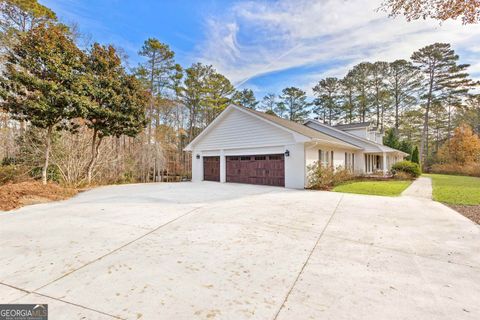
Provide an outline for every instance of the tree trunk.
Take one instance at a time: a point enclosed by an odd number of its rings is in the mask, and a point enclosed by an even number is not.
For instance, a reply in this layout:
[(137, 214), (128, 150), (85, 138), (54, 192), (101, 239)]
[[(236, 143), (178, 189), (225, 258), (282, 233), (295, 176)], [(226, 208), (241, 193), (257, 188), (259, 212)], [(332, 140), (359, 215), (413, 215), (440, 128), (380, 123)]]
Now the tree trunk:
[(47, 184), (47, 173), (49, 162), (49, 158), (51, 150), (51, 139), (53, 128), (53, 126), (51, 126), (47, 128), (46, 142), (45, 155), (45, 159), (44, 164), (42, 170), (42, 184), (45, 185)]
[(428, 143), (429, 115), (429, 111), (432, 100), (433, 88), (434, 75), (433, 70), (430, 74), (429, 87), (429, 89), (427, 101), (426, 108), (424, 116), (424, 122), (421, 140), (420, 149), (420, 161), (423, 167), (425, 163), (425, 161), (428, 156)]
[(103, 138), (98, 138), (98, 143), (96, 142), (97, 138), (97, 131), (95, 128), (94, 131), (91, 148), (91, 158), (88, 165), (87, 170), (87, 181), (88, 185), (90, 185), (92, 181), (92, 177), (93, 169), (98, 158), (99, 152), (99, 148)]

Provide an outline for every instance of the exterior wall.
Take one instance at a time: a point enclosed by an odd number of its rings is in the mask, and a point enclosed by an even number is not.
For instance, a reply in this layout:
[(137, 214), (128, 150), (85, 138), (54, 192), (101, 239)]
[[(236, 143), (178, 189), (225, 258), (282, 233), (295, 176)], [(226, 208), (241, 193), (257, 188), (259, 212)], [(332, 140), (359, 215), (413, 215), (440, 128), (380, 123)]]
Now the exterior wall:
[(306, 182), (305, 157), (305, 150), (304, 143), (298, 143), (294, 144), (285, 146), (285, 150), (288, 150), (290, 155), (287, 157), (285, 157), (285, 187), (295, 189), (304, 189)]
[(293, 134), (246, 113), (232, 108), (227, 115), (209, 132), (208, 131), (194, 147), (196, 150), (211, 150), (247, 148), (267, 146), (279, 146), (293, 143), (295, 142)]
[[(312, 165), (319, 160), (318, 150), (329, 151), (334, 151), (333, 164), (334, 168), (341, 167), (345, 167), (345, 152), (352, 153), (354, 156), (354, 172), (359, 173), (358, 171), (362, 168), (363, 162), (363, 152), (359, 151), (356, 152), (351, 150), (345, 149), (324, 145), (318, 144), (313, 145), (305, 145), (305, 163), (306, 177), (308, 177), (308, 166)], [(306, 178), (305, 182), (307, 185), (308, 181)], [(361, 163), (359, 164), (359, 160)]]

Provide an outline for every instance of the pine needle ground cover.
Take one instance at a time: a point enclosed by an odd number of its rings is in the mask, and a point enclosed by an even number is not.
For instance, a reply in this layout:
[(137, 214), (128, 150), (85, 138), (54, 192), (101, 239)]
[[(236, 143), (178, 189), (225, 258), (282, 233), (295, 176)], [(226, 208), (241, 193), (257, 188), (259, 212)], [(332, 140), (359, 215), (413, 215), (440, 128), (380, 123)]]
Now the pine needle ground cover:
[(47, 202), (67, 199), (75, 195), (78, 191), (75, 189), (69, 188), (65, 188), (53, 183), (43, 185), (39, 182), (27, 181), (29, 182), (14, 183), (6, 184), (0, 186), (0, 211), (5, 211), (14, 209), (22, 206)]
[(338, 186), (333, 189), (334, 192), (339, 192), (361, 194), (371, 195), (388, 196), (398, 196), (413, 182), (406, 180), (386, 180), (384, 181), (356, 181), (344, 184)]

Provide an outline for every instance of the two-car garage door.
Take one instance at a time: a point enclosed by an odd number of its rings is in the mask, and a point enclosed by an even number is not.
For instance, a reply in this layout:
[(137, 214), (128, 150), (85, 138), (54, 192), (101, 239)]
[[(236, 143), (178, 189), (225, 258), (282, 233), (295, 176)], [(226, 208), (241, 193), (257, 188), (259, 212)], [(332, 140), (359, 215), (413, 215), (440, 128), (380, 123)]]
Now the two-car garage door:
[[(283, 154), (273, 154), (271, 155), (253, 155), (231, 156), (226, 156), (226, 182), (242, 183), (263, 185), (280, 186), (285, 186), (285, 167)], [(204, 180), (215, 181), (220, 181), (220, 157), (204, 157)]]

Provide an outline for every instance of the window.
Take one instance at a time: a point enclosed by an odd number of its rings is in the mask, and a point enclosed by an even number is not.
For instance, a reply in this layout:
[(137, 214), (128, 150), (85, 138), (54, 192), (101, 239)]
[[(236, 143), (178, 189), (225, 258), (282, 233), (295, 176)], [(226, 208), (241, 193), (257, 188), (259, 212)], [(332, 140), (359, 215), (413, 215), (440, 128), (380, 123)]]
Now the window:
[(318, 160), (322, 165), (323, 166), (333, 166), (334, 155), (334, 151), (330, 151), (318, 150)]
[(282, 155), (270, 155), (269, 158), (269, 160), (282, 160)]
[(345, 153), (345, 168), (352, 171), (354, 170), (354, 153), (346, 152)]
[(239, 158), (241, 159), (239, 160), (243, 161), (250, 160), (251, 157), (249, 156), (243, 156)]
[(266, 156), (255, 156), (255, 160), (266, 160)]

